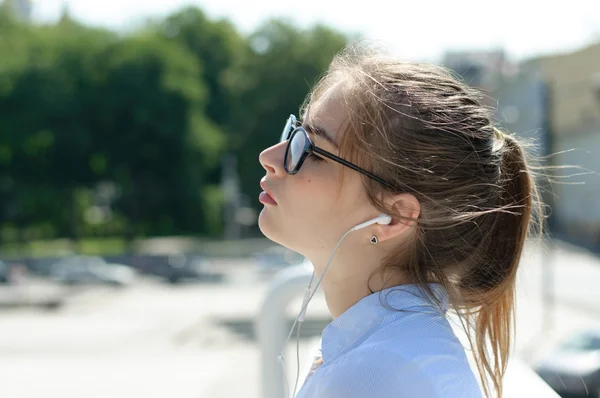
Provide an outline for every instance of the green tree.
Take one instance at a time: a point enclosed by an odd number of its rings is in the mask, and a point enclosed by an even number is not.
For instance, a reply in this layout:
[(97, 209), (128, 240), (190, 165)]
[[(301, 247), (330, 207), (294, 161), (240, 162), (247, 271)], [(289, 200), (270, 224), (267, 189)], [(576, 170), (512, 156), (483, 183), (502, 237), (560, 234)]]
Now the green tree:
[(97, 97), (95, 124), (98, 128), (94, 145), (97, 162), (105, 171), (103, 176), (116, 181), (123, 191), (123, 197), (118, 207), (130, 221), (130, 236), (147, 233), (162, 234), (201, 232), (203, 223), (201, 190), (208, 170), (218, 158), (224, 139), (220, 131), (205, 117), (204, 110), (207, 100), (207, 90), (199, 79), (201, 64), (184, 48), (152, 35), (126, 38), (114, 44), (102, 56), (101, 69), (105, 73)]
[(203, 11), (195, 7), (186, 7), (174, 13), (159, 23), (155, 28), (158, 33), (169, 40), (182, 44), (202, 63), (201, 76), (208, 90), (206, 110), (207, 115), (213, 122), (222, 126), (230, 122), (231, 102), (231, 87), (224, 85), (224, 78), (228, 71), (236, 62), (244, 48), (244, 42), (243, 38), (229, 21), (224, 19), (218, 20), (210, 20)]
[[(95, 54), (113, 37), (106, 32), (86, 29), (82, 26), (61, 21), (60, 25), (36, 27), (23, 25), (13, 21), (12, 25), (3, 25), (13, 27), (7, 41), (0, 41), (0, 53), (15, 55), (0, 71), (0, 163), (0, 177), (6, 198), (4, 216), (23, 226), (38, 223), (52, 223), (59, 234), (77, 237), (79, 228), (73, 197), (75, 189), (80, 186), (91, 184), (93, 177), (86, 166), (92, 143), (92, 132), (86, 116), (91, 112), (90, 95), (93, 84)], [(13, 42), (10, 37), (19, 35)]]
[(92, 203), (91, 193), (98, 183), (105, 181), (117, 183), (122, 193), (114, 208), (117, 220), (111, 230), (127, 225), (128, 236), (201, 233), (217, 233), (219, 203), (222, 199), (219, 186), (221, 156), (227, 151), (237, 154), (242, 191), (254, 198), (258, 192), (258, 180), (263, 173), (257, 159), (259, 152), (276, 141), (287, 114), (297, 111), (307, 92), (332, 58), (346, 44), (346, 37), (323, 26), (302, 30), (284, 21), (270, 21), (246, 39), (226, 20), (211, 20), (198, 8), (186, 8), (148, 26), (140, 32), (123, 36), (79, 24), (65, 12), (56, 25), (30, 25), (17, 22), (6, 8), (0, 8), (0, 225), (8, 223), (54, 230), (57, 235), (77, 238), (82, 230), (82, 211)]

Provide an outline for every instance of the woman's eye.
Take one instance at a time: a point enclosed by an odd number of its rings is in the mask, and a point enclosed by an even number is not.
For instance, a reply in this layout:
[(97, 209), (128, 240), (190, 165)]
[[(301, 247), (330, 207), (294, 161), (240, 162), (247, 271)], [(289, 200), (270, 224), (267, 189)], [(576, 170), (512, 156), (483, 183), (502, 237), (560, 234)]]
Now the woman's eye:
[(309, 157), (316, 162), (321, 162), (325, 161), (324, 159), (318, 156), (313, 153), (311, 153), (310, 152)]

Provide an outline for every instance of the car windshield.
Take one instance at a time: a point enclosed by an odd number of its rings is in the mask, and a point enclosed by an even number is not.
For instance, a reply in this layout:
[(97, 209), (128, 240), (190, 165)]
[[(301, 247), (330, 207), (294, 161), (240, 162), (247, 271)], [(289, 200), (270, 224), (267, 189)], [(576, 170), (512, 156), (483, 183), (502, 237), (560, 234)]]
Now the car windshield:
[(560, 346), (563, 350), (577, 351), (600, 350), (600, 334), (595, 334), (588, 332), (582, 332), (584, 333), (579, 333), (563, 342)]

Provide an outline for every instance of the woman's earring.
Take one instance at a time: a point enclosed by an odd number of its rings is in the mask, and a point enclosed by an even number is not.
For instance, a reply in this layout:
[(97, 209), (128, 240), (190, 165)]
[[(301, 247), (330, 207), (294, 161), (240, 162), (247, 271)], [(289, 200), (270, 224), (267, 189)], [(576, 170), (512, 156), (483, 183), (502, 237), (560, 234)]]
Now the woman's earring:
[(376, 245), (377, 243), (378, 245), (378, 240), (376, 236), (374, 234), (370, 239), (370, 241), (371, 243)]

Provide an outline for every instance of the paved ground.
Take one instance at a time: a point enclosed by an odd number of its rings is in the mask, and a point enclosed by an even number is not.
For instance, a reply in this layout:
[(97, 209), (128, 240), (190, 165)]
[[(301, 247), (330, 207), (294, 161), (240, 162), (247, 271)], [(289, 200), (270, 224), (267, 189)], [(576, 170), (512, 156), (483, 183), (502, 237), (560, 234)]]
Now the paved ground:
[[(255, 277), (252, 271), (255, 264), (240, 261), (221, 264), (230, 271), (230, 283), (221, 285), (195, 284), (172, 286), (147, 280), (127, 289), (94, 288), (73, 296), (62, 309), (51, 311), (30, 308), (0, 311), (0, 397), (5, 398), (90, 398), (175, 397), (179, 398), (224, 397), (260, 398), (260, 357), (253, 331), (252, 323), (268, 285)], [(600, 262), (597, 258), (561, 245), (552, 256), (545, 256), (536, 248), (530, 247), (521, 267), (519, 282), (516, 354), (531, 363), (545, 353), (557, 339), (578, 328), (600, 322)], [(317, 298), (308, 310), (305, 337), (317, 336), (319, 330), (329, 321), (322, 297)], [(555, 269), (556, 303), (550, 310), (551, 318), (544, 318), (542, 295), (544, 283), (543, 267), (551, 264)], [(290, 307), (290, 318), (300, 304), (299, 300)], [(301, 349), (305, 351), (307, 339), (303, 339)]]

